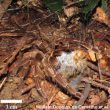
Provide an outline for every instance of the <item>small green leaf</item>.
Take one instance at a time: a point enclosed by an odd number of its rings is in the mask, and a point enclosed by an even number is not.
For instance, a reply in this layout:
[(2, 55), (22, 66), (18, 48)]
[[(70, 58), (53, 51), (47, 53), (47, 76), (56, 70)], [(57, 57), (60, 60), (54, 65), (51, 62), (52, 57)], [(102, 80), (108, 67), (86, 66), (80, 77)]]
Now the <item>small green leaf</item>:
[(89, 0), (87, 5), (86, 6), (81, 9), (83, 10), (81, 10), (83, 14), (87, 15), (89, 12), (93, 11), (93, 10), (98, 4), (100, 0)]
[(107, 9), (107, 0), (101, 0), (101, 7), (105, 12)]
[(43, 0), (46, 7), (53, 11), (61, 11), (63, 7), (63, 0)]

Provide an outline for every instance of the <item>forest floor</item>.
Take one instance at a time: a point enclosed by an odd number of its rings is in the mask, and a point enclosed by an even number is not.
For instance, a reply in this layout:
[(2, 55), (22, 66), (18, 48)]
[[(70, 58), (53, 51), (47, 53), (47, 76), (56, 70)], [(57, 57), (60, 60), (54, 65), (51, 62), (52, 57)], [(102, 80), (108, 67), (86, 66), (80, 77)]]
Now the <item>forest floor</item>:
[[(109, 26), (105, 23), (97, 21), (98, 20), (91, 19), (87, 25), (85, 25), (76, 19), (75, 19), (66, 25), (62, 16), (48, 10), (41, 8), (30, 7), (14, 9), (17, 5), (13, 3), (9, 8), (15, 10), (7, 11), (0, 15), (2, 18), (0, 21), (0, 100), (7, 100), (11, 99), (22, 100), (22, 103), (14, 104), (16, 103), (8, 104), (0, 103), (0, 110), (12, 109), (27, 110), (60, 110), (64, 109), (71, 110), (88, 110), (95, 109), (110, 110), (110, 30)], [(3, 6), (7, 7), (6, 5)]]

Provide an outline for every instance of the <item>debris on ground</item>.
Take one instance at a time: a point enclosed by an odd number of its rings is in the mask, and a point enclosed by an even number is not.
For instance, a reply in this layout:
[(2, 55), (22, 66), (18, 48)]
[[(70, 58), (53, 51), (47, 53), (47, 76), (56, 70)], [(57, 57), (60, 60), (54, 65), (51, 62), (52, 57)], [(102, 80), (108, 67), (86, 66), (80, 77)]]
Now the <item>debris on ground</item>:
[(0, 102), (3, 100), (22, 100), (22, 103), (0, 103), (0, 109), (1, 110), (13, 109), (24, 110), (60, 110), (64, 109), (71, 110), (90, 110), (92, 109), (109, 110), (110, 106), (110, 12), (109, 14), (110, 6), (110, 2), (103, 0), (96, 0), (96, 2), (89, 0), (87, 3), (86, 0), (50, 0), (2, 0), (0, 3)]

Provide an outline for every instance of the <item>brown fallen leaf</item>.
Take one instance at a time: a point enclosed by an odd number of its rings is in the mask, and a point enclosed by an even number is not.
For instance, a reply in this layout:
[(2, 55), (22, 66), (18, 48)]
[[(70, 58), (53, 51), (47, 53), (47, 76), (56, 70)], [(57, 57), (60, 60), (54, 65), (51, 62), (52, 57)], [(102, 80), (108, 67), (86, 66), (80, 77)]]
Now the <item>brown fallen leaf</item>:
[(33, 79), (31, 78), (27, 78), (25, 82), (25, 84), (29, 85), (34, 83)]
[(107, 66), (107, 62), (105, 58), (100, 59), (99, 61), (101, 68), (106, 68)]
[(103, 56), (99, 61), (100, 67), (106, 71), (110, 72), (110, 58), (105, 56)]
[(106, 101), (107, 97), (106, 93), (104, 92), (106, 91), (102, 91), (99, 93), (100, 99), (101, 97), (101, 102)]
[(75, 53), (74, 57), (73, 57), (75, 61), (79, 61), (77, 60), (82, 59), (88, 58), (87, 53), (83, 50), (76, 50)]
[(101, 98), (100, 99), (99, 95), (91, 94), (90, 97), (89, 102), (90, 100), (91, 105), (96, 105), (100, 102)]
[(103, 9), (99, 7), (96, 8), (96, 13), (94, 15), (94, 19), (100, 22), (106, 24), (109, 28), (110, 26), (110, 22), (109, 18)]
[(63, 104), (67, 103), (67, 100), (70, 100), (68, 96), (63, 93), (59, 91), (55, 98), (56, 98), (57, 101)]
[(91, 60), (94, 62), (96, 62), (96, 56), (94, 51), (90, 50), (88, 50), (89, 55)]
[(79, 11), (78, 7), (67, 7), (69, 8), (64, 8), (64, 12), (67, 17), (69, 17), (73, 15), (74, 14), (78, 13)]

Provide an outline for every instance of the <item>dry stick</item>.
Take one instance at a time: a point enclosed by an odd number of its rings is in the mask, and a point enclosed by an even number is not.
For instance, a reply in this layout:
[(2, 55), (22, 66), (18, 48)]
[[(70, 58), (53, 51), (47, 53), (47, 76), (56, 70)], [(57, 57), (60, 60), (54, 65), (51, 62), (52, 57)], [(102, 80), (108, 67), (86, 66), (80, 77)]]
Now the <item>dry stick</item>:
[[(84, 92), (81, 97), (79, 101), (74, 105), (76, 107), (85, 105), (84, 104), (84, 103), (86, 100), (89, 94), (91, 86), (89, 85), (91, 84), (86, 84), (85, 87)], [(75, 108), (74, 110), (76, 110)]]
[(33, 88), (35, 87), (35, 83), (34, 83), (30, 85), (25, 88), (21, 91), (21, 94), (23, 94), (27, 92)]
[(1, 32), (0, 35), (0, 37), (4, 37), (2, 36), (7, 37), (19, 37), (23, 36), (23, 33), (10, 32)]
[(1, 90), (5, 83), (7, 79), (7, 77), (5, 77), (0, 85), (0, 90)]
[[(98, 62), (98, 70), (101, 81), (102, 79), (102, 73), (100, 67), (98, 56), (99, 50), (98, 48), (98, 53), (95, 53), (95, 57), (97, 62)], [(91, 35), (93, 43), (93, 47), (95, 47), (95, 39), (93, 34), (92, 32), (92, 37)]]
[[(24, 40), (26, 39), (22, 39), (23, 43), (20, 45), (20, 47), (15, 50), (12, 55), (10, 59), (9, 57), (9, 59), (4, 66), (0, 71), (0, 76), (5, 73), (7, 73), (7, 72), (9, 65), (11, 65), (15, 59), (19, 52), (24, 46), (25, 44), (30, 42), (31, 40), (32, 42), (32, 38), (30, 41), (30, 39), (26, 41), (23, 41)], [(24, 38), (25, 38), (25, 37), (24, 36)]]
[(92, 79), (95, 81), (99, 83), (101, 83), (108, 86), (109, 88), (110, 86), (110, 82), (106, 80), (102, 80)]
[[(86, 46), (82, 44), (80, 44), (81, 46), (88, 50), (92, 50), (95, 54), (95, 57), (98, 63), (98, 66), (96, 70), (98, 71), (96, 72), (99, 72), (100, 79), (102, 79), (102, 70), (101, 70), (98, 58), (97, 54), (99, 53), (96, 51), (94, 51)], [(92, 34), (93, 45), (95, 45), (95, 41), (93, 37), (93, 36)], [(95, 68), (96, 68), (96, 67), (95, 66)]]
[(0, 76), (5, 73), (7, 73), (8, 66), (13, 62), (19, 52), (22, 47), (22, 46), (16, 50), (15, 51), (12, 56), (7, 62), (3, 68), (2, 69), (1, 71), (0, 69)]
[[(25, 88), (21, 90), (21, 94), (23, 94), (29, 91), (33, 88), (36, 87), (36, 83), (32, 83), (34, 84), (31, 84)], [(43, 91), (42, 93), (41, 88), (37, 88), (38, 91), (43, 94)], [(46, 96), (44, 94), (45, 97), (43, 98), (46, 98)]]
[[(92, 62), (87, 62), (88, 67), (96, 71), (97, 73), (99, 71), (98, 67), (91, 63)], [(102, 74), (108, 77), (110, 77), (110, 72), (104, 71), (106, 70), (101, 70)]]
[(91, 79), (86, 78), (82, 78), (82, 81), (90, 84), (96, 87), (98, 87), (107, 91), (108, 93), (109, 91), (109, 87), (102, 84), (94, 81)]

